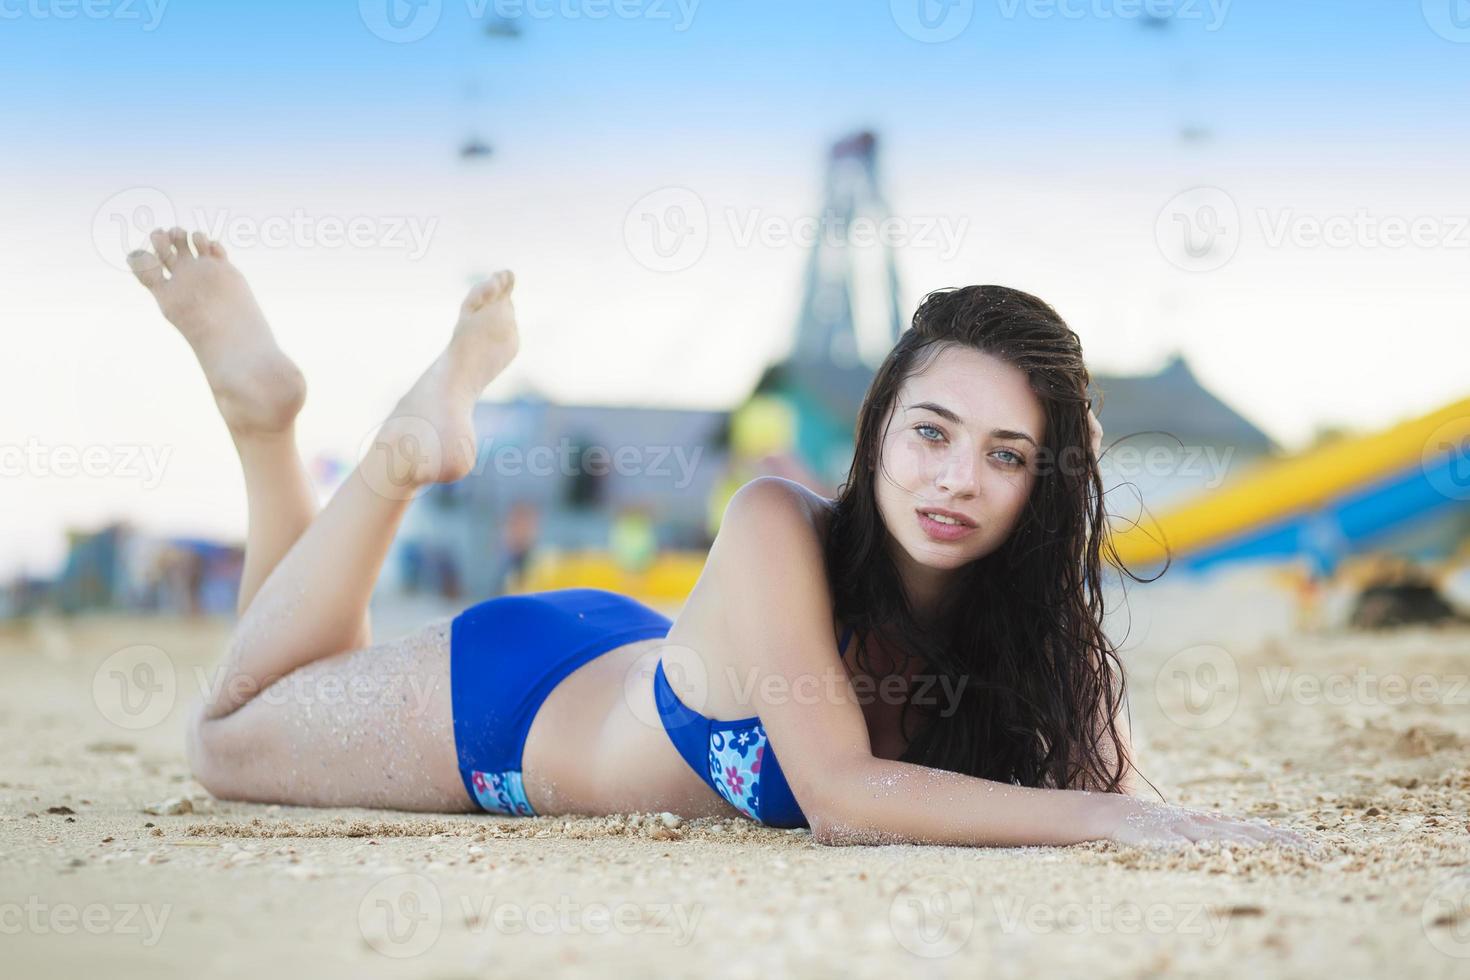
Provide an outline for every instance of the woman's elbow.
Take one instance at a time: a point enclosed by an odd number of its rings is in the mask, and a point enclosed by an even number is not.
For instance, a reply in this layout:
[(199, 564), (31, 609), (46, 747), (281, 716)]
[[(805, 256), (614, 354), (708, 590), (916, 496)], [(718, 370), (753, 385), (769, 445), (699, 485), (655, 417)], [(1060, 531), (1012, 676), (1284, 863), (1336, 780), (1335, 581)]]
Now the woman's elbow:
[(810, 823), (813, 842), (825, 846), (879, 845), (901, 843), (913, 843), (917, 840), (908, 834), (876, 825), (871, 818), (837, 818), (830, 815), (812, 817)]
[(837, 830), (839, 823), (826, 813), (815, 813), (808, 816), (809, 825), (813, 841), (819, 845), (828, 846), (840, 845), (842, 841)]
[(809, 795), (814, 798), (812, 806), (804, 807), (814, 842), (826, 846), (837, 846), (875, 842), (870, 816), (860, 807), (862, 778), (844, 767), (834, 767), (824, 778), (823, 785)]
[(825, 846), (847, 846), (866, 842), (867, 834), (851, 822), (828, 814), (818, 814), (811, 816), (809, 822), (813, 841), (817, 844)]

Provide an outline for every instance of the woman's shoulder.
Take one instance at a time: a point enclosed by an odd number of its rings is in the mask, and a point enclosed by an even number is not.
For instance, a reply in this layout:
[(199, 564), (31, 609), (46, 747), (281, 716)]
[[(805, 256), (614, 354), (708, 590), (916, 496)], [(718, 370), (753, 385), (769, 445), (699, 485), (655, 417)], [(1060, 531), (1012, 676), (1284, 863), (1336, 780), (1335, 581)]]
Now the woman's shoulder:
[[(826, 572), (823, 543), (829, 501), (800, 484), (778, 477), (762, 476), (742, 485), (729, 500), (703, 571), (668, 635), (668, 641), (702, 651), (711, 677), (724, 670), (771, 669), (771, 657), (789, 658), (795, 649), (810, 651), (812, 672), (827, 667), (826, 658), (837, 656), (829, 580)], [(748, 692), (740, 694), (712, 684), (706, 700), (713, 717), (760, 714)]]
[(734, 514), (742, 524), (753, 524), (801, 522), (810, 527), (819, 540), (825, 537), (828, 521), (835, 502), (796, 482), (779, 476), (763, 476), (753, 479), (740, 487), (732, 497), (726, 511), (726, 520)]
[(789, 601), (798, 601), (796, 593), (811, 591), (808, 599), (821, 598), (830, 612), (832, 599), (824, 552), (834, 502), (801, 484), (781, 477), (761, 476), (741, 486), (731, 498), (707, 561), (713, 577), (728, 584), (740, 582), (742, 592), (749, 583), (758, 581), (770, 585), (787, 583), (781, 594)]
[(811, 583), (830, 601), (823, 554), (831, 502), (798, 483), (780, 477), (762, 476), (743, 484), (730, 499), (706, 561), (707, 578), (722, 583), (714, 587), (723, 594), (726, 587), (735, 587), (739, 593), (745, 593), (752, 582), (766, 587), (779, 581)]

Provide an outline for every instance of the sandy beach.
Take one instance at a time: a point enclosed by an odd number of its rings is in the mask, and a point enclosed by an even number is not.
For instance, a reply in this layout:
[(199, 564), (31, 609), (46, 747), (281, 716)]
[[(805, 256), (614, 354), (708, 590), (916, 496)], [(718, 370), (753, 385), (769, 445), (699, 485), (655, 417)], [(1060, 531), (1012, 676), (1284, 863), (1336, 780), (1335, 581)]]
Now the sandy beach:
[[(744, 821), (683, 821), (651, 815), (592, 819), (423, 816), (364, 810), (315, 810), (216, 802), (188, 777), (180, 731), (193, 668), (213, 662), (229, 623), (103, 618), (13, 626), (0, 639), (5, 684), (0, 687), (0, 912), (7, 976), (422, 977), (613, 975), (736, 976), (1126, 977), (1188, 973), (1295, 976), (1464, 976), (1470, 960), (1470, 632), (1416, 628), (1383, 635), (1265, 630), (1254, 637), (1185, 642), (1135, 607), (1128, 662), (1136, 736), (1144, 772), (1170, 801), (1259, 816), (1309, 833), (1319, 846), (1311, 853), (1202, 847), (1165, 853), (1097, 843), (1064, 848), (818, 847), (805, 831), (771, 831)], [(124, 716), (108, 687), (119, 664), (161, 695), (160, 708)], [(176, 677), (136, 672), (161, 650)], [(1229, 597), (1215, 604), (1222, 623), (1231, 619)]]

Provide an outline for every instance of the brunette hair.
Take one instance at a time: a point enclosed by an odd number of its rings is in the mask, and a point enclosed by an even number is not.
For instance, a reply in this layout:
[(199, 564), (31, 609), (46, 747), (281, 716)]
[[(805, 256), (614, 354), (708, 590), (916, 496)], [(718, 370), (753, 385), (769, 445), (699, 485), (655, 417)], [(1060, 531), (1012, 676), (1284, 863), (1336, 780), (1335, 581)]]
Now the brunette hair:
[[(825, 561), (838, 619), (854, 628), (857, 664), (868, 671), (868, 639), (875, 636), (901, 659), (916, 658), (935, 681), (923, 706), (911, 694), (900, 717), (906, 736), (915, 717), (921, 722), (902, 757), (906, 761), (1024, 786), (1119, 791), (1128, 768), (1115, 718), (1125, 701), (1123, 672), (1115, 649), (1102, 630), (1101, 554), (1105, 546), (1115, 567), (1123, 568), (1106, 536), (1103, 490), (1088, 423), (1090, 379), (1079, 339), (1052, 307), (1028, 293), (994, 284), (934, 291), (923, 299), (907, 329), (877, 371), (859, 412), (851, 468), (835, 499), (825, 546)], [(1046, 412), (1045, 438), (1038, 456), (1055, 461), (1039, 470), (1025, 509), (1002, 546), (956, 570), (936, 614), (917, 618), (902, 587), (876, 497), (875, 478), (882, 478), (880, 450), (902, 384), (926, 368), (943, 349), (957, 345), (994, 355), (1022, 370)]]

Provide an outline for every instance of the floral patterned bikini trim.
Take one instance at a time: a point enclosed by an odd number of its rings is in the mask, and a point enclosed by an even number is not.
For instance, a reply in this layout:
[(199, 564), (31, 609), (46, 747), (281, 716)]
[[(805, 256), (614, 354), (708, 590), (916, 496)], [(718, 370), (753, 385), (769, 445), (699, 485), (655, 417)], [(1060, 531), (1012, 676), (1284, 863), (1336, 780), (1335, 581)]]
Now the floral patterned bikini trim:
[(535, 812), (524, 794), (521, 772), (516, 770), (500, 772), (484, 772), (471, 770), (471, 781), (477, 803), (487, 811), (512, 816), (536, 816)]
[[(723, 797), (746, 816), (758, 821), (760, 773), (768, 739), (763, 726), (757, 723), (742, 728), (712, 731), (710, 737), (709, 764), (714, 786)], [(486, 772), (471, 770), (471, 781), (476, 801), (485, 811), (512, 816), (532, 816), (537, 815), (524, 794), (521, 771)]]
[(748, 817), (759, 821), (759, 777), (767, 743), (767, 735), (762, 725), (758, 723), (743, 728), (711, 731), (709, 759), (711, 777), (718, 792), (729, 802)]

